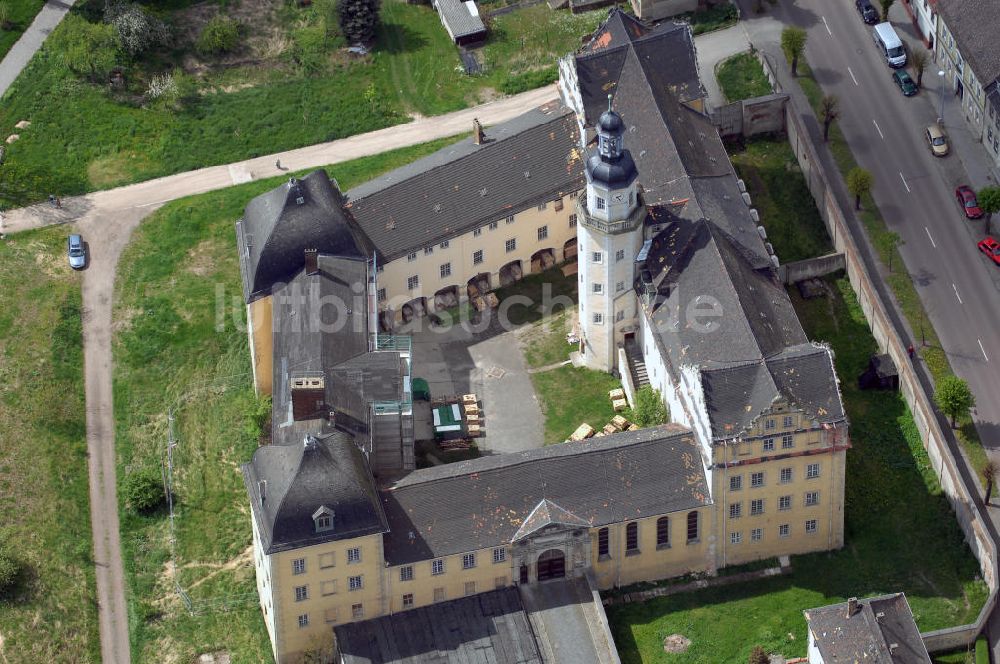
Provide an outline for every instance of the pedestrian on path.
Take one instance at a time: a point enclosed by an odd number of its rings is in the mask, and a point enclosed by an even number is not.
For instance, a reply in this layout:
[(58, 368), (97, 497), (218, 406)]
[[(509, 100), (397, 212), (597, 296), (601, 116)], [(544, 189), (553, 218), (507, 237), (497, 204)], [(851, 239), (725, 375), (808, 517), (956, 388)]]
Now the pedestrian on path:
[(907, 348), (908, 355), (911, 360), (914, 358), (915, 350), (914, 346), (911, 342)]
[(275, 165), (278, 170), (284, 170), (280, 162), (280, 158), (278, 159), (276, 159)]

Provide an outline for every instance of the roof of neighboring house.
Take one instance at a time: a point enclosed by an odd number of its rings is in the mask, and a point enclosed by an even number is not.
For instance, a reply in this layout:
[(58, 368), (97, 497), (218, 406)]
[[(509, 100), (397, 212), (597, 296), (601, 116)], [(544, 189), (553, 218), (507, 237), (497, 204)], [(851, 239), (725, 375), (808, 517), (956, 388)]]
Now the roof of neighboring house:
[(903, 592), (873, 598), (857, 600), (857, 610), (848, 618), (848, 603), (842, 603), (804, 611), (808, 628), (823, 659), (827, 664), (865, 662), (871, 664), (931, 664), (931, 660), (917, 628), (908, 603)]
[[(253, 454), (251, 461), (242, 466), (245, 485), (250, 497), (251, 507), (265, 552), (272, 553), (337, 540), (348, 539), (385, 532), (388, 527), (364, 456), (348, 434), (338, 431), (308, 436), (298, 445), (271, 445), (259, 447)], [(333, 529), (325, 532), (316, 532), (313, 516), (323, 506), (333, 511)]]
[(387, 563), (396, 565), (508, 544), (544, 499), (559, 506), (553, 523), (567, 521), (595, 526), (696, 508), (711, 503), (697, 442), (690, 430), (676, 425), (668, 425), (521, 452), (486, 457), (415, 471), (380, 492), (391, 530), (383, 540)]
[(468, 36), (481, 34), (485, 36), (486, 27), (479, 15), (474, 0), (461, 1), (463, 0), (434, 0), (434, 4), (451, 37), (455, 40)]
[(995, 0), (950, 0), (937, 4), (937, 11), (954, 37), (957, 47), (964, 59), (968, 62), (981, 85), (987, 86), (1000, 78), (1000, 49), (997, 45), (1000, 32), (1000, 17)]
[(654, 28), (614, 6), (604, 23), (597, 28), (590, 39), (575, 55), (577, 74), (586, 116), (585, 124), (592, 125), (606, 108), (608, 94), (618, 94), (616, 89), (629, 54), (643, 62), (652, 63), (657, 70), (656, 82), (671, 91), (683, 103), (706, 97), (706, 93), (700, 82), (694, 51), (694, 42), (688, 23), (664, 22)]
[(485, 143), (476, 146), (471, 137), (347, 192), (350, 212), (381, 252), (390, 260), (420, 248), (435, 244), (538, 204), (579, 190), (584, 184), (582, 155), (577, 146), (576, 124), (570, 111), (554, 103), (533, 110), (501, 125), (485, 128)]
[[(649, 244), (644, 268), (648, 274), (636, 283), (640, 296), (647, 291), (642, 279), (648, 279), (652, 294), (645, 300), (644, 309), (656, 327), (656, 338), (668, 367), (676, 371), (684, 365), (699, 367), (706, 407), (715, 439), (730, 438), (745, 430), (780, 397), (795, 405), (817, 422), (831, 422), (843, 419), (844, 413), (830, 353), (826, 347), (809, 343), (786, 291), (769, 264), (759, 265), (759, 256), (752, 254), (715, 223), (674, 218)], [(697, 297), (707, 315), (688, 318), (691, 304)]]
[(258, 296), (269, 293), (274, 285), (288, 279), (304, 265), (304, 250), (312, 248), (326, 254), (364, 259), (372, 254), (372, 247), (362, 231), (342, 209), (342, 196), (324, 170), (317, 170), (300, 179), (294, 178), (270, 191), (253, 198), (246, 206), (243, 218), (236, 223), (237, 238), (244, 298), (248, 302)]
[(335, 628), (336, 639), (343, 664), (542, 664), (543, 660), (517, 589), (505, 588), (397, 613), (366, 621), (347, 624)]

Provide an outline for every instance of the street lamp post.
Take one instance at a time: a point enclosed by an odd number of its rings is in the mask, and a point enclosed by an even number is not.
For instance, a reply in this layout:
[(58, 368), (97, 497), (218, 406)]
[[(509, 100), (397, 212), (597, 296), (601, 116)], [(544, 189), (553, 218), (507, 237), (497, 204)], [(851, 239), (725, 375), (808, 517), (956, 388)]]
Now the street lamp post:
[(940, 102), (938, 119), (937, 121), (939, 126), (943, 127), (944, 123), (943, 119), (943, 115), (945, 92), (946, 82), (944, 70), (939, 70), (937, 74), (940, 80), (939, 93), (940, 91)]

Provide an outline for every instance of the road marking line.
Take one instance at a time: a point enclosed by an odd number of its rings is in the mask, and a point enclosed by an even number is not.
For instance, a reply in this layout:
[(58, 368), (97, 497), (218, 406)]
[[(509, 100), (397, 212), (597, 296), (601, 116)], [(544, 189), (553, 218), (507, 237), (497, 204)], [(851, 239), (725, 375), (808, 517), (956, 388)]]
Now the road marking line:
[(928, 228), (925, 225), (925, 230), (928, 236), (933, 247), (936, 248), (936, 244), (933, 239), (933, 238), (930, 233)]
[(978, 343), (986, 361), (989, 362), (989, 358), (986, 353), (982, 343), (980, 339), (977, 338)]
[(957, 298), (960, 304), (964, 304), (961, 298), (957, 289), (957, 287), (953, 282), (953, 288)]
[(884, 135), (876, 121), (873, 118), (873, 123), (881, 138), (884, 140)]
[(858, 86), (859, 84), (853, 72), (850, 67), (847, 67), (849, 73), (855, 85)]
[(906, 181), (904, 176), (903, 176), (902, 172), (899, 172), (900, 177), (908, 193), (912, 192)]
[(164, 204), (176, 199), (164, 199), (164, 200), (153, 202), (148, 203), (138, 204), (133, 207), (140, 208), (147, 207)]
[(830, 36), (832, 36), (832, 32), (827, 22), (827, 19), (823, 15), (822, 19), (827, 31)]

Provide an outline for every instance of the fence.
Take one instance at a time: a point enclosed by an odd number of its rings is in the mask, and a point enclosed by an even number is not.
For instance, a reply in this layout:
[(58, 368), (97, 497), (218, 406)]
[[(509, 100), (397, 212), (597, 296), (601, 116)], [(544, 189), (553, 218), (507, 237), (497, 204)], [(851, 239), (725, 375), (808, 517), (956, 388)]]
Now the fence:
[[(844, 186), (828, 154), (821, 156), (814, 146), (822, 142), (819, 125), (811, 108), (793, 95), (786, 108), (786, 123), (788, 138), (837, 251), (843, 253), (847, 275), (878, 346), (891, 356), (899, 370), (901, 392), (911, 411), (934, 470), (951, 505), (967, 542), (978, 561), (990, 594), (975, 622), (921, 634), (930, 653), (970, 646), (982, 630), (997, 601), (998, 567), (995, 534), (978, 494), (978, 481), (961, 455), (953, 436), (948, 436), (942, 420), (932, 407), (932, 386), (929, 376), (916, 366), (908, 356), (906, 326), (883, 282), (877, 275), (877, 266), (863, 230), (856, 218), (845, 213), (850, 207)], [(789, 76), (781, 61), (757, 50), (757, 55), (776, 90), (781, 90), (781, 81)]]

